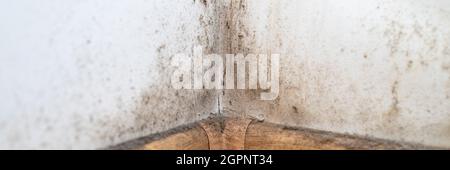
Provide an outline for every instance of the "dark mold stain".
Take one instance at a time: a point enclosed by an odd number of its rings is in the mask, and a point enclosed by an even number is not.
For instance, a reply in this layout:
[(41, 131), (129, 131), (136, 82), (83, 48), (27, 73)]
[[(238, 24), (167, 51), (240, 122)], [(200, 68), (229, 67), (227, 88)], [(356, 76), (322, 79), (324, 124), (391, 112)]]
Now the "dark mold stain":
[(294, 113), (298, 113), (298, 110), (296, 106), (292, 106), (292, 110), (293, 108)]
[(208, 4), (207, 0), (201, 0), (201, 3), (205, 6), (209, 5)]
[(413, 61), (411, 60), (409, 60), (407, 66), (408, 69), (411, 69), (413, 65)]
[(395, 80), (393, 84), (391, 89), (392, 101), (389, 111), (385, 113), (385, 119), (386, 127), (394, 127), (393, 122), (399, 116), (400, 110), (398, 106), (399, 103), (398, 98), (398, 80)]
[(425, 67), (429, 65), (428, 64), (427, 62), (422, 60), (421, 62), (420, 60), (420, 64)]
[(394, 57), (394, 53), (395, 54), (399, 51), (399, 47), (401, 40), (405, 37), (405, 33), (402, 31), (404, 27), (404, 26), (399, 23), (395, 21), (391, 21), (389, 25), (390, 27), (384, 33), (385, 36), (389, 38), (388, 45), (390, 47), (390, 51), (391, 57)]
[(157, 52), (160, 53), (161, 53), (162, 50), (166, 48), (166, 45), (164, 44), (162, 45), (161, 45), (157, 48)]

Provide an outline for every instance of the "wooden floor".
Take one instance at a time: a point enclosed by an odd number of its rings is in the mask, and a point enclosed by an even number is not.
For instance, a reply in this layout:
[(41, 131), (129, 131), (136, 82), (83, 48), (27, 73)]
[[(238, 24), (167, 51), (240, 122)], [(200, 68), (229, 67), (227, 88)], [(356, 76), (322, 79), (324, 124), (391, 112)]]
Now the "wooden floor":
[(174, 129), (170, 131), (124, 143), (110, 148), (113, 149), (173, 150), (237, 150), (247, 149), (254, 150), (319, 150), (323, 149), (327, 150), (360, 149), (433, 149), (421, 145), (402, 143), (377, 139), (372, 139), (356, 136), (346, 135), (308, 129), (300, 128), (295, 128), (263, 122), (259, 122), (255, 120), (239, 118), (219, 117), (203, 121), (183, 127)]

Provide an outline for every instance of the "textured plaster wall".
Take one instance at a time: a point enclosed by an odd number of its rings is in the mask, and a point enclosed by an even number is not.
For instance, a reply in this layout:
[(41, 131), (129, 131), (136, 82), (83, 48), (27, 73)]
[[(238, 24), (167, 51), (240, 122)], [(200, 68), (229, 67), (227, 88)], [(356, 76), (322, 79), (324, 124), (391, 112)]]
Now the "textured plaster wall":
[(217, 113), (217, 91), (174, 91), (169, 84), (172, 71), (169, 66), (172, 56), (177, 53), (191, 53), (192, 48), (197, 45), (203, 45), (206, 52), (219, 51), (223, 49), (221, 25), (226, 25), (217, 17), (225, 12), (226, 6), (219, 3), (191, 0), (135, 0), (131, 1), (121, 0), (106, 1), (100, 0), (39, 0), (16, 0), (12, 1), (0, 1), (0, 142), (1, 149), (89, 149), (102, 148), (138, 137), (158, 132), (207, 117), (211, 113)]
[(239, 51), (257, 53), (281, 53), (281, 66), (280, 95), (277, 100), (268, 102), (258, 101), (259, 91), (227, 92), (224, 97), (224, 109), (232, 113), (263, 117), (267, 121), (293, 126), (299, 126), (342, 133), (346, 133), (393, 140), (418, 143), (435, 146), (450, 147), (450, 2), (445, 0), (416, 1), (412, 0), (389, 1), (385, 0), (345, 0), (341, 1), (321, 0), (248, 0), (241, 3), (237, 13), (242, 14), (236, 23), (245, 23), (235, 29), (234, 50)]

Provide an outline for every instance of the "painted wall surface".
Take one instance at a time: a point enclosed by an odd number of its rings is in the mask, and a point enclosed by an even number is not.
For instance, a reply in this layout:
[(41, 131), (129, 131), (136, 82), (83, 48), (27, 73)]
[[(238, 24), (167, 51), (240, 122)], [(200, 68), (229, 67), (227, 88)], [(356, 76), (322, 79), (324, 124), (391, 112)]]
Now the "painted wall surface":
[(43, 0), (39, 1), (28, 0), (0, 1), (0, 137), (0, 149), (91, 149), (102, 148), (138, 137), (158, 132), (207, 117), (211, 113), (217, 113), (217, 92), (201, 91), (174, 91), (169, 83), (172, 71), (169, 66), (173, 55), (177, 53), (191, 53), (192, 48), (197, 45), (203, 45), (207, 51), (221, 50), (222, 36), (219, 27), (224, 24), (214, 17), (221, 15), (225, 6), (210, 2), (178, 0), (135, 0), (131, 1), (121, 0), (110, 1), (94, 0)]
[[(265, 121), (294, 126), (444, 147), (450, 147), (450, 2), (445, 0), (433, 0), (427, 1), (405, 0), (390, 1), (384, 0), (343, 0), (339, 2), (328, 0), (259, 0), (206, 1), (200, 0), (136, 0), (132, 1), (70, 0), (63, 1), (53, 0), (18, 0), (0, 2), (0, 149), (91, 149), (102, 148), (199, 120), (218, 113), (256, 117)], [(174, 90), (169, 83), (174, 70), (170, 65), (176, 52), (192, 54), (192, 48), (202, 44), (204, 53), (230, 54), (243, 53), (281, 53), (280, 95), (275, 101), (259, 101), (261, 90)]]
[(263, 114), (265, 121), (273, 122), (293, 126), (299, 126), (335, 132), (352, 134), (450, 148), (450, 2), (445, 0), (416, 1), (410, 0), (387, 1), (383, 0), (345, 0), (341, 1), (321, 0), (284, 0), (276, 1), (246, 0), (238, 10), (242, 15), (237, 22), (246, 23), (241, 27), (236, 29), (236, 34), (240, 34), (236, 46), (238, 51), (257, 53), (281, 53), (281, 78), (280, 95), (277, 100), (268, 102), (258, 101), (259, 93), (245, 92), (238, 94), (231, 92), (225, 95), (225, 109), (238, 114)]

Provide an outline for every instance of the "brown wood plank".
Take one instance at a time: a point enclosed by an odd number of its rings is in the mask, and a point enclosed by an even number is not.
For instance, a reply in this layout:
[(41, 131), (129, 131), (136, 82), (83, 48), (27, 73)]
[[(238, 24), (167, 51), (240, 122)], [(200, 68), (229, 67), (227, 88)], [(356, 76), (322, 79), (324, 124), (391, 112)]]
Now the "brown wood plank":
[(215, 150), (240, 150), (244, 149), (259, 150), (324, 150), (363, 149), (434, 149), (432, 148), (414, 144), (402, 143), (397, 142), (350, 135), (339, 134), (303, 128), (295, 128), (243, 118), (233, 117), (217, 117), (192, 124), (188, 126), (174, 129), (167, 132), (131, 141), (113, 148), (119, 149), (170, 150), (204, 150), (208, 149)]
[(301, 128), (291, 128), (269, 123), (257, 122), (252, 122), (248, 127), (245, 140), (245, 149), (260, 150), (332, 150), (355, 149), (419, 149), (424, 147), (422, 146), (411, 144), (398, 143), (390, 141), (375, 139), (370, 139), (356, 136), (346, 135)]
[(211, 150), (240, 150), (244, 149), (244, 143), (246, 131), (248, 125), (251, 121), (251, 119), (236, 118), (234, 117), (231, 118), (227, 117), (219, 117), (214, 119), (208, 120), (200, 123), (207, 133), (209, 140)]
[(209, 145), (208, 138), (205, 131), (200, 127), (198, 126), (188, 130), (173, 134), (159, 140), (154, 141), (146, 144), (140, 148), (137, 149), (148, 150), (205, 150), (209, 149)]

